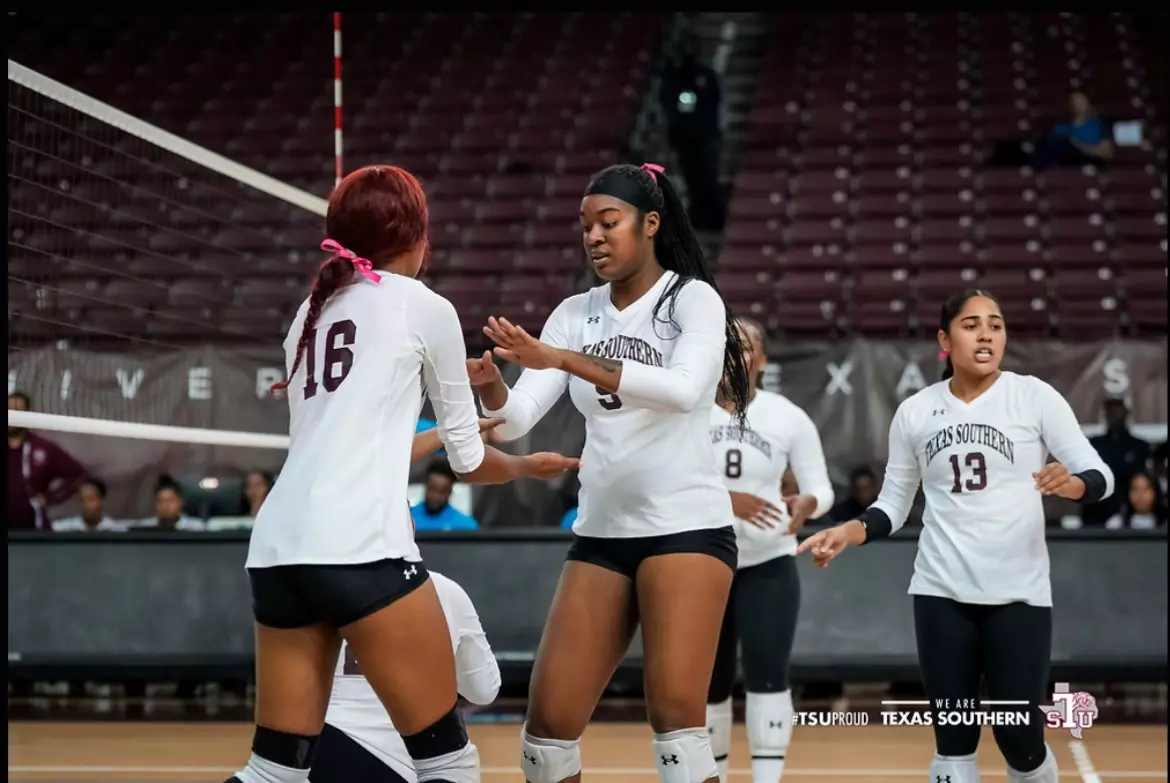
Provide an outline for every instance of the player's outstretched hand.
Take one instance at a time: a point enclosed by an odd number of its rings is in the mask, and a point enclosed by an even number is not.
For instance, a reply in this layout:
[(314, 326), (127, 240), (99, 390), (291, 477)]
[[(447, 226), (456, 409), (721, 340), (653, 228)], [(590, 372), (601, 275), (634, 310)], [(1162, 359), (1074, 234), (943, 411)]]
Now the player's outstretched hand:
[(495, 354), (505, 360), (535, 370), (554, 368), (560, 365), (559, 353), (556, 349), (530, 335), (520, 326), (511, 324), (507, 319), (491, 316), (488, 320), (488, 325), (483, 328), (484, 333), (496, 344)]
[(1085, 492), (1084, 482), (1078, 477), (1070, 474), (1065, 466), (1057, 462), (1051, 462), (1038, 472), (1033, 474), (1035, 481), (1035, 488), (1045, 495), (1054, 495), (1073, 500), (1079, 500)]
[(797, 494), (783, 497), (783, 501), (788, 509), (790, 520), (787, 531), (788, 535), (794, 535), (800, 530), (815, 511), (817, 506), (817, 501), (814, 496), (806, 494)]
[(733, 512), (736, 517), (760, 529), (769, 530), (779, 527), (782, 515), (781, 510), (766, 500), (749, 493), (730, 491)]
[(479, 418), (479, 431), (484, 444), (500, 442), (500, 438), (492, 431), (497, 427), (506, 421), (502, 418)]
[(806, 551), (811, 550), (815, 565), (820, 568), (826, 568), (829, 562), (846, 549), (850, 544), (850, 537), (845, 525), (838, 525), (820, 531), (806, 539), (799, 545), (797, 550), (798, 554)]
[(481, 357), (467, 359), (466, 363), (470, 384), (475, 387), (487, 386), (503, 379), (498, 367), (493, 363), (491, 351), (485, 351)]
[(580, 459), (566, 457), (560, 454), (545, 452), (540, 452), (523, 457), (524, 463), (524, 473), (526, 477), (547, 480), (556, 478), (572, 470), (579, 468), (580, 464)]

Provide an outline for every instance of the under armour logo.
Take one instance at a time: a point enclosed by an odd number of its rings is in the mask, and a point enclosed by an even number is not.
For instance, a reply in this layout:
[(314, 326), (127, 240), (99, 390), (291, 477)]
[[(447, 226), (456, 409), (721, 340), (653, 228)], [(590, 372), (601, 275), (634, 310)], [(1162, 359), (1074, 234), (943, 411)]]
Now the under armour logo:
[(538, 764), (538, 759), (534, 756), (530, 756), (524, 751), (522, 751), (522, 756), (524, 761), (529, 764), (534, 765)]
[(945, 409), (936, 409), (932, 411), (932, 415), (934, 416), (938, 416), (945, 415), (946, 411)]
[(590, 316), (586, 319), (588, 324), (595, 324), (600, 322), (600, 316)]
[(668, 756), (664, 754), (660, 756), (662, 760), (661, 763), (664, 765), (671, 764), (678, 765), (679, 763), (677, 755), (673, 755)]
[(936, 775), (935, 778), (936, 778), (935, 783), (951, 783), (951, 777), (948, 773), (947, 775)]
[(782, 722), (774, 721), (769, 720), (769, 728), (779, 729), (783, 727)]
[(417, 574), (417, 570), (415, 566), (411, 565), (408, 569), (403, 570), (404, 577), (409, 580), (413, 576)]

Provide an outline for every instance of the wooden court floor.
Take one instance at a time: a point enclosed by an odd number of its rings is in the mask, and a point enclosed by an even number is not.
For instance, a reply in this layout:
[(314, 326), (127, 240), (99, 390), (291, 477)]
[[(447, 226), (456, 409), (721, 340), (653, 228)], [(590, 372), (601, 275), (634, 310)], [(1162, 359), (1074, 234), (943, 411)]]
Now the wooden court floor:
[[(37, 782), (65, 783), (130, 781), (220, 783), (247, 757), (252, 727), (241, 723), (38, 722), (8, 723), (8, 779), (10, 783)], [(924, 783), (933, 745), (928, 727), (798, 727), (795, 731), (783, 783)], [(1074, 740), (1065, 732), (1049, 732), (1049, 742), (1058, 759), (1062, 780), (1086, 783), (1167, 781), (1167, 729), (1163, 726), (1097, 725), (1085, 734), (1084, 742)], [(585, 779), (602, 783), (645, 782), (656, 778), (649, 751), (650, 729), (642, 723), (602, 723), (591, 726), (582, 742)], [(484, 783), (523, 783), (517, 768), (519, 724), (479, 724), (468, 727), (481, 752)], [(1002, 758), (996, 749), (989, 729), (985, 729), (980, 752), (981, 776), (990, 781), (1006, 780)], [(734, 728), (731, 780), (750, 783), (748, 753), (742, 724)]]

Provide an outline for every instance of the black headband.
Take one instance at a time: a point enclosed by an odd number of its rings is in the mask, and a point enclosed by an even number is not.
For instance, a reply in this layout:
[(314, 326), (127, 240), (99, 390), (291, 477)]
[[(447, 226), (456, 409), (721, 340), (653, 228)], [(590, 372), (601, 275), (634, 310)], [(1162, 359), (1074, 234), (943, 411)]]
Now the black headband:
[[(661, 210), (644, 191), (633, 178), (612, 174), (601, 176), (591, 183), (585, 192), (585, 196), (596, 195), (606, 195), (623, 201), (646, 213)], [(657, 177), (654, 170), (661, 171), (661, 167), (649, 168), (655, 164), (645, 164), (642, 169), (648, 171), (652, 179), (657, 183)]]

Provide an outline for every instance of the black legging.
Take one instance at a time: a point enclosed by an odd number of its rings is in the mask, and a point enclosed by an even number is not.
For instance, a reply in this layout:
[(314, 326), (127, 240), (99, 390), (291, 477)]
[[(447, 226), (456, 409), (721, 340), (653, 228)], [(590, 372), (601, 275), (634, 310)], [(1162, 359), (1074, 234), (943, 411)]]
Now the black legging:
[(771, 693), (787, 691), (789, 687), (789, 665), (800, 604), (800, 583), (794, 556), (781, 556), (757, 565), (738, 570), (734, 579), (723, 624), (708, 696), (708, 704), (720, 703), (731, 696), (736, 674), (737, 640), (742, 647), (745, 690), (756, 693)]
[[(1032, 717), (1029, 726), (997, 726), (992, 729), (998, 746), (1012, 770), (1027, 773), (1039, 767), (1047, 755), (1044, 740), (1045, 716), (1038, 707), (1051, 696), (1047, 693), (1052, 631), (1051, 609), (1019, 603), (1000, 605), (966, 605), (946, 598), (915, 595), (914, 612), (918, 659), (927, 696), (933, 704), (943, 698), (951, 704), (979, 698), (980, 681), (985, 679), (988, 700), (1027, 700)], [(936, 720), (934, 730), (938, 754), (945, 756), (965, 756), (975, 753), (980, 739), (980, 726), (939, 726)]]
[(343, 731), (327, 723), (324, 727), (312, 766), (309, 780), (313, 783), (354, 783), (358, 781), (365, 783), (405, 783), (404, 778)]

